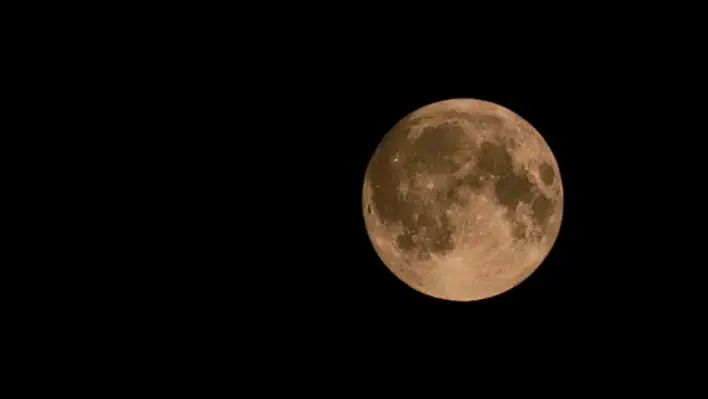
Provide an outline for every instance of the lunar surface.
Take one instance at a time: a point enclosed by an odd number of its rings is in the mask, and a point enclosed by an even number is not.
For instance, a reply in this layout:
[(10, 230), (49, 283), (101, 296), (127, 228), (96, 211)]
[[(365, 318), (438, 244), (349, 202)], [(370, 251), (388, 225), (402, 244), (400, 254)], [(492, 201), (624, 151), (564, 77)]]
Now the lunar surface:
[(484, 299), (506, 292), (530, 276), (546, 258), (559, 233), (563, 210), (563, 190), (558, 165), (547, 143), (531, 125), (514, 112), (494, 103), (472, 99), (452, 99), (424, 106), (403, 118), (385, 135), (369, 162), (365, 175), (363, 194), (363, 209), (366, 227), (375, 250), (386, 266), (401, 280), (411, 287), (427, 295), (452, 301), (470, 301)]

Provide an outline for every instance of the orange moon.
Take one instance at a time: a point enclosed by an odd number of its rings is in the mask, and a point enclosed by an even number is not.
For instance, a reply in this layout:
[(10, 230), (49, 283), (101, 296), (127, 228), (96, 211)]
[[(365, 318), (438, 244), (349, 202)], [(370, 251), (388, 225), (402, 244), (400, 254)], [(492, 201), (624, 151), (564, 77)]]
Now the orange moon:
[(405, 284), (429, 296), (452, 301), (474, 301), (496, 296), (509, 290), (529, 277), (547, 257), (559, 233), (563, 211), (563, 189), (558, 164), (550, 148), (539, 132), (519, 115), (497, 104), (475, 99), (452, 99), (424, 106), (405, 116), (385, 135), (372, 156), (365, 173), (363, 189), (363, 213), (368, 234), (375, 250), (385, 265)]

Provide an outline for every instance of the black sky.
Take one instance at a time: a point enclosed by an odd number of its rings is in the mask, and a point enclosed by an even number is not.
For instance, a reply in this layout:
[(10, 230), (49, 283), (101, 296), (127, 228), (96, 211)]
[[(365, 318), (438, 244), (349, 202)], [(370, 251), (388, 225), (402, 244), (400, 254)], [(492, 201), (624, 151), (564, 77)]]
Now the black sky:
[[(172, 311), (215, 329), (232, 332), (237, 319), (246, 331), (283, 331), (288, 345), (304, 341), (316, 346), (330, 336), (340, 340), (369, 339), (384, 344), (389, 336), (459, 333), (507, 334), (558, 331), (611, 333), (645, 330), (657, 322), (672, 323), (685, 312), (696, 312), (701, 294), (695, 287), (701, 262), (687, 254), (698, 234), (690, 232), (689, 222), (702, 211), (694, 193), (700, 186), (688, 177), (698, 159), (689, 155), (702, 132), (689, 99), (696, 87), (678, 69), (664, 69), (650, 49), (626, 55), (623, 47), (595, 50), (533, 52), (508, 58), (436, 58), (391, 48), (306, 46), (293, 42), (297, 52), (273, 52), (267, 59), (218, 55), (205, 71), (184, 91), (188, 112), (175, 113), (180, 126), (168, 141), (183, 140), (174, 155), (185, 214), (173, 220), (185, 244), (173, 247), (180, 267), (164, 266)], [(419, 107), (439, 100), (468, 97), (495, 102), (517, 112), (541, 133), (557, 157), (565, 192), (563, 223), (557, 242), (546, 261), (526, 282), (506, 294), (482, 302), (451, 303), (421, 295), (396, 279), (377, 257), (367, 235), (361, 210), (362, 184), (367, 163), (383, 135), (402, 117)], [(257, 47), (264, 55), (270, 48)]]
[[(560, 166), (566, 194), (566, 206), (561, 234), (554, 249), (543, 266), (525, 284), (502, 296), (480, 303), (449, 303), (423, 296), (398, 281), (380, 262), (370, 244), (356, 205), (361, 195), (353, 195), (349, 203), (351, 218), (356, 230), (350, 234), (354, 240), (352, 247), (357, 249), (349, 262), (354, 270), (342, 271), (349, 278), (341, 280), (342, 290), (348, 292), (345, 306), (378, 310), (390, 308), (391, 311), (414, 314), (421, 312), (481, 312), (485, 309), (523, 309), (539, 314), (554, 314), (570, 303), (587, 306), (592, 299), (583, 297), (583, 292), (591, 287), (592, 275), (584, 276), (591, 270), (592, 256), (576, 248), (587, 247), (579, 241), (578, 232), (582, 225), (587, 234), (598, 226), (589, 226), (582, 211), (592, 199), (581, 194), (579, 182), (589, 177), (582, 166), (599, 143), (581, 139), (593, 137), (594, 121), (578, 122), (586, 118), (577, 94), (555, 82), (549, 81), (547, 76), (533, 74), (505, 76), (463, 77), (461, 71), (439, 76), (427, 76), (418, 71), (408, 79), (394, 76), (380, 80), (389, 83), (360, 87), (362, 97), (368, 97), (356, 122), (348, 123), (343, 130), (344, 136), (361, 138), (346, 151), (356, 155), (356, 161), (345, 167), (352, 180), (352, 191), (359, 189), (368, 158), (382, 137), (399, 119), (422, 105), (449, 98), (478, 98), (502, 104), (520, 114), (541, 132), (555, 153)], [(612, 191), (612, 181), (607, 180), (598, 190)]]
[[(677, 198), (663, 194), (674, 155), (666, 155), (657, 139), (668, 122), (662, 112), (673, 113), (675, 104), (655, 104), (666, 92), (665, 81), (648, 82), (644, 75), (636, 75), (633, 66), (614, 66), (578, 58), (552, 68), (543, 66), (518, 68), (486, 68), (478, 72), (459, 65), (438, 64), (436, 68), (426, 64), (408, 68), (406, 64), (334, 70), (312, 110), (315, 121), (311, 147), (318, 155), (306, 163), (318, 178), (313, 179), (315, 220), (321, 221), (322, 231), (315, 230), (310, 237), (315, 248), (302, 258), (311, 270), (306, 273), (307, 301), (313, 314), (374, 324), (399, 320), (415, 320), (423, 315), (473, 324), (478, 316), (504, 324), (515, 317), (528, 318), (547, 323), (594, 323), (598, 325), (626, 322), (628, 313), (640, 318), (651, 317), (671, 298), (677, 298), (676, 287), (662, 282), (670, 265), (681, 262), (665, 251), (675, 239), (665, 228), (669, 211), (661, 202), (673, 203)], [(517, 112), (539, 130), (557, 157), (565, 190), (565, 211), (560, 235), (549, 257), (531, 278), (508, 294), (479, 303), (448, 303), (420, 295), (397, 280), (381, 263), (370, 244), (361, 215), (361, 185), (366, 165), (379, 140), (400, 118), (419, 107), (442, 99), (468, 97), (496, 102)], [(693, 306), (691, 301), (677, 300), (683, 306)]]
[[(689, 21), (705, 14), (683, 9), (672, 21), (667, 4), (649, 16), (650, 3), (621, 12), (620, 5), (569, 5), (545, 13), (551, 22), (524, 12), (525, 27), (512, 20), (510, 10), (487, 14), (476, 1), (473, 11), (445, 7), (439, 19), (429, 14), (436, 5), (407, 3), (385, 18), (383, 8), (333, 3), (334, 9), (265, 3), (266, 13), (252, 12), (250, 2), (199, 12), (194, 4), (158, 6), (153, 13), (140, 9), (70, 12), (78, 22), (50, 12), (46, 31), (27, 23), (9, 33), (27, 55), (8, 57), (10, 63), (26, 63), (29, 76), (7, 75), (29, 98), (48, 105), (29, 110), (15, 136), (27, 137), (29, 155), (11, 163), (10, 176), (36, 160), (35, 149), (42, 148), (38, 177), (25, 178), (28, 187), (39, 187), (28, 210), (6, 210), (44, 238), (21, 248), (19, 269), (28, 273), (28, 288), (10, 296), (9, 310), (20, 309), (23, 302), (37, 302), (36, 310), (21, 310), (24, 320), (8, 326), (31, 329), (33, 342), (17, 346), (22, 351), (47, 345), (67, 352), (24, 356), (30, 363), (79, 374), (65, 364), (76, 363), (123, 380), (154, 380), (163, 388), (190, 382), (199, 372), (209, 376), (200, 391), (220, 378), (239, 390), (252, 380), (257, 389), (346, 391), (369, 386), (377, 365), (392, 383), (417, 389), (425, 379), (439, 386), (449, 385), (451, 366), (466, 373), (464, 391), (477, 393), (479, 384), (507, 392), (530, 367), (517, 365), (523, 351), (533, 349), (532, 370), (545, 372), (532, 387), (570, 386), (564, 376), (546, 372), (547, 356), (559, 354), (577, 361), (549, 364), (592, 378), (575, 389), (598, 387), (607, 368), (615, 368), (622, 383), (636, 374), (645, 388), (665, 377), (664, 369), (688, 364), (705, 340), (705, 194), (706, 78), (704, 21)], [(368, 161), (383, 135), (402, 117), (421, 106), (449, 98), (475, 98), (495, 102), (518, 113), (542, 134), (558, 160), (565, 193), (563, 221), (557, 242), (544, 264), (518, 288), (489, 300), (467, 303), (447, 302), (422, 295), (402, 283), (381, 263), (368, 238), (362, 214), (362, 183)], [(505, 378), (503, 384), (480, 383), (474, 365)], [(655, 379), (635, 370), (646, 363), (660, 371)], [(401, 378), (392, 377), (401, 362), (415, 370)], [(446, 371), (446, 381), (430, 377), (430, 371)], [(37, 35), (36, 44), (21, 43), (24, 35)], [(633, 360), (632, 368), (619, 363), (618, 356)], [(450, 358), (440, 363), (428, 357), (442, 354)], [(75, 348), (84, 348), (91, 357), (82, 359)], [(104, 369), (105, 362), (119, 368), (118, 374)], [(26, 13), (34, 21), (43, 9)], [(376, 30), (373, 16), (387, 29)], [(8, 277), (8, 287), (22, 286)], [(661, 356), (681, 356), (676, 363)], [(417, 9), (421, 16), (403, 15)]]

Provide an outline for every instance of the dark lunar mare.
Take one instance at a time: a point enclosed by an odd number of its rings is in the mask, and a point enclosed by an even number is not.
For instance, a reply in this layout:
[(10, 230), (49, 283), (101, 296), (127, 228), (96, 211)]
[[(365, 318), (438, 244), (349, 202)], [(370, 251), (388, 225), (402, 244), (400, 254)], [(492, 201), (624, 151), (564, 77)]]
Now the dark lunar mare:
[[(419, 197), (418, 193), (412, 192), (405, 198), (400, 198), (397, 187), (401, 180), (406, 179), (411, 187), (416, 174), (423, 173), (445, 174), (450, 175), (457, 169), (452, 157), (462, 145), (474, 145), (459, 125), (451, 121), (434, 126), (426, 126), (416, 141), (412, 143), (406, 138), (414, 124), (407, 118), (400, 122), (384, 137), (373, 158), (369, 167), (369, 179), (372, 186), (372, 202), (382, 221), (387, 224), (401, 223), (404, 232), (396, 239), (400, 249), (407, 252), (418, 248), (420, 260), (430, 259), (430, 253), (444, 254), (451, 252), (454, 248), (453, 236), (455, 232), (452, 222), (443, 210), (455, 203), (460, 203), (463, 199), (447, 193), (438, 193), (436, 200), (440, 206), (428, 206), (413, 201), (413, 197)], [(402, 160), (396, 164), (391, 162), (398, 152)], [(455, 180), (450, 176), (450, 182)]]
[[(547, 223), (553, 211), (554, 202), (539, 191), (524, 171), (515, 171), (513, 167), (513, 160), (505, 145), (489, 142), (483, 142), (477, 155), (477, 170), (463, 180), (471, 180), (470, 186), (474, 187), (478, 186), (479, 179), (483, 176), (496, 179), (494, 186), (495, 194), (499, 204), (505, 207), (511, 217), (521, 202), (531, 204), (533, 213), (534, 224), (541, 227), (541, 232), (537, 237), (543, 236), (547, 227)], [(514, 229), (513, 233), (515, 237), (519, 238), (523, 236), (523, 232), (519, 229)]]

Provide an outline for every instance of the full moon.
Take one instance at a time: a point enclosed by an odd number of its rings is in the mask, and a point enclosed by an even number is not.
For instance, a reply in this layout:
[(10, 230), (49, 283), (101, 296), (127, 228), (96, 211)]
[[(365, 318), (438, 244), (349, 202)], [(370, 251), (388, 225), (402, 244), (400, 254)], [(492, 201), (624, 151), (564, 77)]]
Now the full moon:
[(548, 255), (559, 233), (563, 211), (563, 189), (557, 162), (550, 148), (539, 132), (519, 115), (497, 104), (475, 99), (452, 99), (431, 104), (418, 109), (401, 119), (383, 138), (371, 158), (364, 176), (363, 209), (367, 231), (376, 252), (385, 265), (407, 285), (429, 296), (452, 301), (475, 301), (499, 295), (519, 284), (532, 274)]

